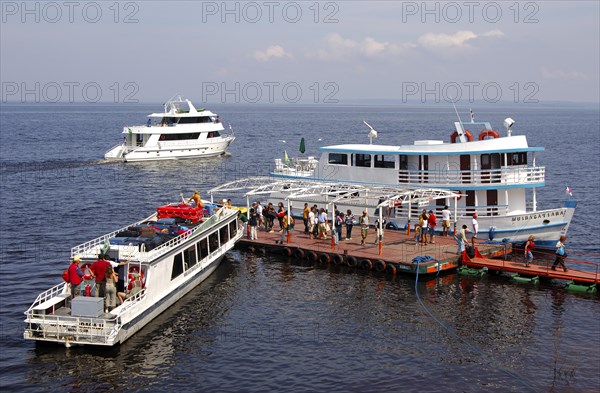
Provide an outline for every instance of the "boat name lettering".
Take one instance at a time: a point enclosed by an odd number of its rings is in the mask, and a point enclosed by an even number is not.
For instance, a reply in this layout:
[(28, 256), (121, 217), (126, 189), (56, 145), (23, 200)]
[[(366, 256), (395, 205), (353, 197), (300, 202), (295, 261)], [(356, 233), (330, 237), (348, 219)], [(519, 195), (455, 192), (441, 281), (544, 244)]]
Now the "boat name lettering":
[(566, 212), (563, 210), (564, 211), (559, 211), (543, 213), (534, 213), (522, 216), (514, 217), (512, 219), (513, 222), (520, 221), (531, 220), (540, 219), (544, 219), (554, 217), (558, 217), (565, 216)]

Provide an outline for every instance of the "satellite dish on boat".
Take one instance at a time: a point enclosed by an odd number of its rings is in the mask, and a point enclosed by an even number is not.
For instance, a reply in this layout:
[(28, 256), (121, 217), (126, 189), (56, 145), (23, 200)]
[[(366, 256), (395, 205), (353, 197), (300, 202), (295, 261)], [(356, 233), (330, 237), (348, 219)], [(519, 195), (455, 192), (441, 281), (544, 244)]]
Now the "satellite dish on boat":
[(372, 140), (377, 138), (378, 132), (369, 124), (365, 121), (362, 122), (369, 127), (371, 131), (369, 132), (368, 137), (370, 141), (370, 144), (372, 144)]

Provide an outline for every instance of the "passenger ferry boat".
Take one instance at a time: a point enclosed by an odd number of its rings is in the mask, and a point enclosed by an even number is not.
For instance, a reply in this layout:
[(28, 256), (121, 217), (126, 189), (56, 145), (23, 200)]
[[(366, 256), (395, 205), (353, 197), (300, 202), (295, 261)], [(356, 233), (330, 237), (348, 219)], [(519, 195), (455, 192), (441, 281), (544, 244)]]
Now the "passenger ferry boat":
[[(526, 135), (512, 135), (513, 120), (508, 118), (504, 121), (506, 135), (502, 136), (492, 128), (489, 122), (475, 122), (471, 115), (471, 122), (455, 122), (455, 131), (450, 136), (450, 143), (439, 140), (416, 140), (413, 145), (396, 146), (368, 144), (345, 144), (321, 147), (321, 159), (313, 157), (290, 159), (276, 159), (273, 177), (286, 178), (298, 178), (383, 185), (402, 186), (408, 189), (441, 189), (450, 190), (460, 194), (455, 207), (454, 198), (421, 201), (410, 209), (405, 205), (394, 206), (388, 221), (398, 228), (406, 228), (410, 222), (414, 223), (423, 208), (434, 210), (438, 219), (437, 229), (441, 231), (441, 211), (446, 204), (453, 213), (452, 221), (459, 230), (465, 223), (471, 228), (472, 213), (478, 213), (479, 239), (507, 240), (516, 243), (525, 242), (529, 235), (536, 235), (535, 246), (553, 248), (561, 235), (566, 234), (577, 203), (569, 198), (562, 207), (538, 211), (536, 189), (545, 185), (545, 167), (536, 163), (536, 153), (543, 151), (544, 147), (529, 147)], [(368, 137), (372, 140), (378, 136), (372, 127)], [(345, 206), (337, 206), (340, 210), (345, 211)]]
[[(94, 285), (91, 276), (83, 276), (91, 281), (82, 282), (82, 295), (71, 299), (70, 284), (63, 282), (41, 293), (26, 311), (24, 339), (61, 343), (67, 346), (84, 345), (111, 346), (122, 343), (204, 280), (217, 268), (224, 256), (242, 236), (242, 230), (237, 218), (237, 210), (224, 207), (211, 212), (213, 204), (203, 210), (183, 204), (172, 204), (158, 208), (156, 213), (145, 219), (72, 248), (71, 255), (81, 257), (80, 267), (85, 274), (100, 253), (107, 254), (114, 261), (130, 261), (121, 267), (125, 273), (123, 286), (126, 290), (130, 281), (141, 280), (141, 289), (111, 311), (106, 313), (103, 298), (83, 295), (88, 292), (87, 285)], [(148, 231), (156, 236), (147, 236)]]
[(212, 112), (204, 109), (196, 109), (189, 100), (183, 100), (179, 95), (164, 103), (164, 112), (150, 114), (147, 124), (142, 126), (124, 127), (123, 132), (124, 137), (122, 143), (113, 147), (105, 153), (105, 159), (131, 162), (140, 161), (178, 159), (217, 156), (225, 153), (227, 148), (235, 139), (235, 135), (220, 135), (224, 129), (220, 117)]

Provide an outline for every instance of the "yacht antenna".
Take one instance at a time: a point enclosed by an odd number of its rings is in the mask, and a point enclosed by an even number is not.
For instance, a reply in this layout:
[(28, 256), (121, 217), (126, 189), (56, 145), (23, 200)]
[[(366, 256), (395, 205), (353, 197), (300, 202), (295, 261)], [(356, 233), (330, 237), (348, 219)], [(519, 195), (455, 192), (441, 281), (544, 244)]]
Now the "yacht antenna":
[(460, 142), (462, 143), (466, 142), (465, 137), (465, 131), (464, 126), (456, 107), (453, 100), (452, 104), (459, 121), (459, 125), (455, 123)]

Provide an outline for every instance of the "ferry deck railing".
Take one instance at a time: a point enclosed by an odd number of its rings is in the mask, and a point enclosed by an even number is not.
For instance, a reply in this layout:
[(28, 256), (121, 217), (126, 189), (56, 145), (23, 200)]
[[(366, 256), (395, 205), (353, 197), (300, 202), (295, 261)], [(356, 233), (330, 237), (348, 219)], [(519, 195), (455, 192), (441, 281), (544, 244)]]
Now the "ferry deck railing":
[(451, 186), (488, 185), (501, 184), (505, 185), (512, 184), (522, 184), (541, 183), (545, 181), (545, 167), (539, 167), (512, 166), (496, 169), (466, 170), (400, 170), (398, 173), (398, 180), (400, 184), (419, 184), (417, 185), (427, 184), (433, 186)]

